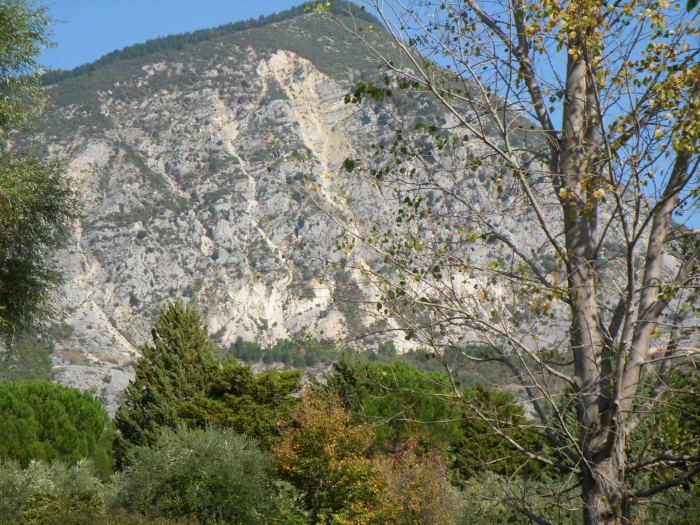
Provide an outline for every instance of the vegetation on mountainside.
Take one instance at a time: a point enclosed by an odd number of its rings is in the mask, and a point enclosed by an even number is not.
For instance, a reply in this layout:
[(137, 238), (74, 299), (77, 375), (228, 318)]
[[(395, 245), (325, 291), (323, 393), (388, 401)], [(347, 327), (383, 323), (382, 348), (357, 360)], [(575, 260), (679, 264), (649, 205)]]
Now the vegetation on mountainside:
[(4, 383), (28, 380), (35, 380), (48, 381), (53, 379), (53, 365), (51, 354), (54, 350), (53, 340), (47, 334), (34, 334), (24, 331), (14, 335), (11, 341), (6, 344), (6, 350), (0, 354), (0, 383)]
[[(96, 70), (105, 66), (119, 61), (145, 57), (160, 52), (177, 50), (181, 51), (186, 47), (240, 32), (263, 27), (301, 16), (307, 13), (311, 4), (296, 7), (277, 13), (253, 19), (225, 24), (214, 28), (200, 30), (148, 40), (142, 44), (136, 44), (117, 51), (110, 52), (96, 61), (91, 63), (79, 66), (71, 70), (54, 70), (44, 73), (42, 79), (44, 85), (50, 85), (85, 75), (89, 76)], [(343, 1), (341, 10), (341, 5), (334, 5), (330, 10), (339, 15), (345, 15), (348, 11), (352, 12), (354, 18), (380, 26), (379, 20), (357, 6)]]
[[(60, 145), (66, 140), (67, 132), (100, 137), (115, 124), (101, 110), (106, 95), (116, 101), (127, 102), (142, 97), (144, 93), (180, 93), (184, 107), (193, 102), (183, 95), (204, 89), (215, 89), (232, 108), (255, 98), (254, 72), (237, 69), (236, 64), (244, 63), (250, 50), (262, 56), (268, 56), (282, 49), (289, 50), (309, 60), (322, 72), (336, 79), (355, 80), (374, 73), (377, 65), (369, 58), (370, 51), (350, 38), (343, 30), (322, 17), (309, 13), (302, 16), (295, 9), (291, 15), (278, 14), (285, 20), (273, 23), (257, 23), (251, 29), (234, 31), (203, 30), (202, 34), (212, 31), (211, 38), (204, 38), (195, 45), (185, 45), (179, 49), (175, 42), (187, 37), (176, 35), (155, 40), (147, 52), (144, 43), (109, 55), (95, 63), (83, 66), (69, 72), (49, 72), (44, 75), (51, 85), (47, 86), (52, 109), (40, 124), (44, 141), (34, 141), (33, 146), (38, 149), (46, 148), (46, 140)], [(127, 124), (142, 129), (150, 135), (158, 135), (162, 130), (155, 121), (147, 122), (136, 121)], [(167, 69), (153, 71), (144, 84), (137, 80), (145, 76), (144, 65), (166, 63)], [(356, 18), (369, 25), (382, 26), (370, 15), (356, 8)], [(215, 77), (204, 77), (198, 69), (203, 63), (220, 73)], [(268, 103), (276, 96), (282, 97), (281, 92), (273, 89)], [(236, 76), (226, 70), (230, 67), (235, 67)], [(261, 155), (267, 153), (262, 148), (254, 154)], [(267, 159), (261, 157), (250, 160), (263, 162)], [(308, 35), (318, 35), (322, 43)]]

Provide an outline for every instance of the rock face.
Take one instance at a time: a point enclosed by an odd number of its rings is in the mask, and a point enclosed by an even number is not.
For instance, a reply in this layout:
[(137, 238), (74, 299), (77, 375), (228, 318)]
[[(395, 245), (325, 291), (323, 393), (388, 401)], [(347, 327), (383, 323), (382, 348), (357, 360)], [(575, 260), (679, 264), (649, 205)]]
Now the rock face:
[(84, 218), (74, 229), (68, 248), (57, 257), (67, 280), (59, 309), (66, 314), (52, 323), (57, 350), (54, 356), (58, 381), (103, 393), (110, 405), (124, 387), (160, 307), (175, 299), (197, 303), (219, 343), (225, 346), (239, 336), (265, 343), (303, 331), (341, 337), (352, 327), (365, 324), (360, 312), (333, 309), (331, 286), (319, 282), (319, 262), (332, 256), (335, 233), (305, 190), (307, 183), (319, 184), (318, 196), (334, 206), (343, 206), (343, 199), (331, 187), (328, 173), (339, 174), (344, 159), (352, 155), (368, 125), (375, 127), (342, 100), (362, 71), (363, 51), (339, 54), (348, 44), (327, 21), (318, 17), (304, 16), (173, 51), (107, 65), (93, 74), (65, 80), (49, 88), (53, 103), (48, 119), (28, 146), (67, 161), (67, 171), (85, 200)]
[[(350, 337), (396, 326), (389, 320), (377, 320), (350, 305), (373, 300), (373, 290), (364, 284), (355, 268), (373, 255), (359, 251), (349, 258), (335, 247), (340, 233), (331, 217), (342, 217), (365, 228), (377, 223), (390, 230), (406, 187), (380, 186), (342, 168), (344, 159), (365, 156), (373, 144), (389, 137), (388, 126), (366, 106), (343, 103), (355, 82), (377, 70), (373, 55), (323, 16), (305, 15), (184, 47), (112, 63), (50, 86), (52, 109), (35, 136), (19, 145), (62, 159), (85, 203), (84, 218), (74, 227), (68, 248), (57, 257), (67, 280), (59, 309), (65, 316), (52, 322), (57, 380), (102, 394), (113, 410), (117, 394), (125, 387), (160, 307), (177, 299), (199, 306), (216, 341), (223, 346), (241, 336), (264, 344), (302, 332), (318, 336)], [(473, 213), (481, 214), (481, 221), (512, 239), (553, 273), (557, 270), (542, 231), (533, 227), (535, 218), (491, 184), (493, 168), (474, 173), (460, 167), (484, 145), (465, 142), (451, 159), (439, 159), (444, 173), (433, 177), (457, 197), (451, 200), (426, 193), (431, 206), (446, 218), (443, 227), (457, 221), (468, 227)], [(463, 253), (472, 263), (486, 267), (500, 256), (497, 246), (484, 243)], [(555, 349), (565, 341), (566, 327), (549, 325), (541, 336)], [(435, 113), (428, 100), (417, 100), (418, 116)], [(474, 284), (462, 275), (454, 290), (465, 295)], [(424, 243), (445, 233), (420, 232)], [(393, 52), (379, 37), (375, 45)], [(545, 212), (557, 214), (556, 201)], [(339, 294), (351, 301), (335, 301)]]

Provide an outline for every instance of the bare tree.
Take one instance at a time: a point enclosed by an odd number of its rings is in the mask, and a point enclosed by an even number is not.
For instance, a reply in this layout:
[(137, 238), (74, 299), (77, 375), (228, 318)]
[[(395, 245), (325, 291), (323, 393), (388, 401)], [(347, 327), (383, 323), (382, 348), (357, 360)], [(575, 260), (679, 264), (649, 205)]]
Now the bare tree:
[[(579, 486), (585, 524), (620, 523), (630, 518), (630, 504), (685, 483), (700, 472), (699, 435), (660, 452), (649, 446), (629, 460), (636, 429), (660, 411), (668, 398), (670, 373), (690, 363), (696, 350), (689, 336), (697, 326), (695, 302), (700, 266), (699, 230), (682, 227), (683, 218), (697, 217), (700, 122), (700, 14), (675, 1), (523, 0), (489, 1), (367, 0), (388, 30), (382, 46), (366, 22), (349, 25), (346, 17), (334, 19), (373, 49), (385, 68), (379, 78), (361, 82), (348, 99), (393, 129), (377, 139), (372, 155), (346, 161), (346, 168), (377, 183), (376, 195), (393, 213), (386, 219), (362, 217), (360, 212), (327, 210), (344, 233), (338, 247), (378, 294), (372, 308), (409, 339), (443, 357), (445, 349), (462, 349), (470, 362), (497, 362), (506, 367), (528, 400), (540, 431), (546, 435), (555, 453), (541, 454), (524, 447), (486, 414), (470, 409), (524, 455), (563, 472), (564, 489)], [(631, 479), (662, 464), (671, 473), (665, 480), (634, 487)], [(523, 506), (524, 515), (538, 523), (548, 523)], [(477, 344), (491, 349), (480, 355), (467, 350)]]

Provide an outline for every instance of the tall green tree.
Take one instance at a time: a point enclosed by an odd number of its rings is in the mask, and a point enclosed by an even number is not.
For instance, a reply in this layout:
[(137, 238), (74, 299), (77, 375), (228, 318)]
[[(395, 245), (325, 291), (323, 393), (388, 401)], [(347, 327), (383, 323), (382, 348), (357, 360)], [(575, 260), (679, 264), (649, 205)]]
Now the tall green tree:
[(180, 415), (181, 419), (189, 426), (205, 427), (212, 424), (232, 429), (257, 439), (264, 445), (268, 445), (271, 438), (279, 434), (280, 428), (292, 420), (299, 402), (298, 394), (301, 390), (301, 370), (282, 370), (274, 369), (256, 374), (250, 366), (243, 365), (230, 358), (217, 373), (206, 393), (190, 403), (186, 403)]
[(180, 421), (179, 414), (185, 403), (193, 401), (207, 390), (219, 369), (219, 360), (217, 350), (207, 334), (207, 327), (203, 322), (200, 314), (194, 306), (175, 302), (160, 310), (160, 316), (152, 330), (153, 345), (144, 344), (141, 348), (142, 356), (137, 363), (135, 379), (128, 384), (123, 400), (116, 414), (116, 424), (123, 441), (117, 447), (118, 458), (127, 444), (142, 446), (154, 444), (162, 428), (175, 428)]
[(376, 433), (372, 447), (373, 451), (398, 449), (410, 439), (416, 438), (425, 444), (444, 447), (458, 444), (464, 435), (461, 427), (462, 413), (460, 401), (454, 394), (448, 377), (442, 373), (421, 371), (404, 362), (395, 362), (390, 364), (354, 362), (342, 359), (334, 368), (324, 387), (337, 394), (354, 416), (354, 421), (371, 425)]
[(8, 0), (0, 3), (0, 333), (11, 336), (17, 328), (29, 326), (50, 312), (52, 299), (61, 281), (61, 274), (53, 268), (52, 255), (63, 243), (67, 226), (78, 217), (78, 201), (58, 163), (39, 160), (30, 155), (18, 156), (10, 152), (10, 145), (14, 133), (29, 131), (32, 119), (41, 108), (45, 100), (37, 58), (44, 48), (52, 44), (47, 37), (50, 20), (47, 16), (45, 7), (35, 7), (34, 3), (24, 0)]
[[(537, 425), (526, 417), (524, 409), (516, 397), (510, 392), (488, 389), (479, 384), (471, 388), (462, 388), (455, 394), (447, 374), (419, 370), (407, 363), (397, 362), (390, 364), (368, 363), (354, 363), (344, 360), (337, 364), (324, 387), (338, 395), (353, 413), (355, 421), (371, 425), (376, 433), (371, 450), (393, 452), (401, 449), (409, 441), (416, 440), (425, 448), (437, 447), (445, 451), (449, 450), (454, 471), (463, 480), (485, 471), (508, 475), (516, 472), (530, 476), (539, 474), (542, 470), (541, 465), (531, 460), (527, 453), (542, 453), (546, 446), (546, 439), (537, 429)], [(493, 432), (473, 410), (469, 410), (472, 406), (488, 419), (501, 421), (500, 434)], [(513, 447), (511, 440), (523, 443), (523, 450)]]
[(0, 458), (16, 460), (25, 467), (33, 460), (53, 461), (58, 460), (73, 464), (84, 458), (90, 459), (105, 477), (111, 473), (112, 456), (111, 447), (113, 432), (112, 425), (103, 405), (88, 392), (69, 387), (41, 381), (25, 381), (0, 385)]

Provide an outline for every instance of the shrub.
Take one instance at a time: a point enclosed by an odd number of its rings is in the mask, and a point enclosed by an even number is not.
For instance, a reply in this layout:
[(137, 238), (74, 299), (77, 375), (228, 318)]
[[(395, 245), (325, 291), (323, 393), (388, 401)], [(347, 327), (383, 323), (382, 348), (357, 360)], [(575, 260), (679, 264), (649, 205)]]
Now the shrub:
[(15, 460), (25, 467), (33, 460), (53, 461), (60, 460), (72, 464), (83, 458), (91, 459), (101, 474), (106, 477), (112, 471), (111, 444), (113, 432), (110, 420), (102, 404), (89, 393), (73, 388), (46, 382), (28, 381), (0, 385), (0, 457)]
[(153, 446), (133, 447), (128, 454), (128, 465), (123, 472), (115, 475), (115, 504), (125, 510), (150, 513), (169, 518), (193, 516), (204, 523), (263, 524), (274, 514), (274, 504), (268, 476), (270, 461), (249, 438), (227, 429), (216, 428), (188, 430), (181, 428), (174, 431), (166, 429)]
[(105, 491), (100, 481), (96, 476), (93, 465), (88, 461), (81, 461), (73, 466), (68, 466), (64, 463), (55, 462), (50, 465), (43, 462), (32, 461), (25, 470), (17, 461), (7, 460), (0, 467), (0, 524), (35, 523), (59, 523), (55, 518), (57, 507), (80, 509), (82, 513), (88, 512), (92, 513), (99, 512), (104, 506)]

